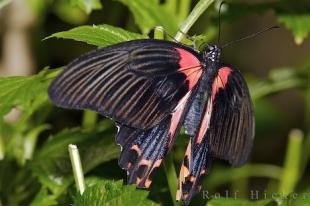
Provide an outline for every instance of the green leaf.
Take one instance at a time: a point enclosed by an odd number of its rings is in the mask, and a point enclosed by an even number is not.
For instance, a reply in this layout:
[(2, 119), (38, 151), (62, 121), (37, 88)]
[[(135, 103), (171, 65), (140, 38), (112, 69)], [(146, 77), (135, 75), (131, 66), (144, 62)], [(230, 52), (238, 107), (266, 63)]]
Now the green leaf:
[(48, 192), (46, 188), (42, 189), (37, 194), (35, 198), (30, 205), (31, 206), (43, 206), (41, 205), (48, 206), (52, 206), (57, 205), (56, 199), (55, 196), (48, 194)]
[(82, 196), (78, 195), (74, 200), (74, 206), (86, 206), (90, 205), (95, 206), (104, 206), (102, 205), (117, 206), (121, 205), (128, 206), (145, 206), (156, 205), (155, 203), (147, 199), (148, 192), (144, 190), (140, 190), (136, 189), (136, 186), (132, 185), (123, 185), (122, 181), (114, 181), (102, 180), (89, 187), (87, 187)]
[(140, 39), (147, 38), (147, 37), (137, 33), (130, 32), (120, 28), (111, 26), (110, 25), (102, 24), (104, 25), (92, 26), (82, 26), (74, 28), (70, 30), (56, 33), (46, 38), (57, 37), (57, 38), (72, 39), (74, 40), (83, 42), (100, 47), (104, 47), (110, 45), (122, 42), (136, 39)]
[(66, 1), (56, 1), (54, 4), (53, 10), (56, 15), (61, 19), (66, 22), (77, 25), (85, 23), (88, 19), (88, 14), (83, 10), (80, 7), (74, 6)]
[(51, 79), (48, 79), (48, 76), (56, 71), (49, 71), (45, 69), (37, 75), (30, 76), (4, 77), (0, 77), (0, 123), (1, 125), (1, 120), (5, 114), (7, 114), (12, 108), (17, 107), (21, 109), (25, 113), (29, 115), (43, 103), (48, 101), (47, 89)]
[(86, 12), (88, 14), (90, 14), (92, 10), (101, 9), (102, 7), (100, 0), (70, 0), (70, 2), (74, 5), (76, 5)]
[(161, 26), (172, 36), (178, 31), (178, 27), (180, 22), (178, 21), (178, 17), (171, 12), (168, 11), (167, 7), (164, 6), (159, 4), (159, 1), (155, 0), (120, 0), (124, 4), (129, 7), (134, 16), (136, 24), (138, 25), (141, 30), (143, 34), (147, 34), (152, 28), (153, 30), (155, 26)]
[(294, 193), (291, 193), (289, 197), (293, 200), (292, 203), (294, 203), (289, 205), (304, 206), (308, 206), (310, 202), (310, 188), (307, 189), (301, 192), (297, 193), (293, 192)]
[[(228, 206), (226, 205), (235, 206), (267, 206), (276, 205), (276, 203), (274, 203), (274, 200), (268, 199), (256, 201), (250, 201), (241, 199), (233, 198), (215, 198), (211, 200), (207, 203), (207, 206)], [(275, 204), (272, 204), (273, 203)]]
[(288, 14), (283, 14), (278, 16), (278, 20), (279, 22), (284, 24), (288, 29), (292, 30), (293, 34), (294, 35), (296, 44), (301, 44), (305, 38), (309, 35), (310, 31), (310, 16), (309, 14), (305, 14), (301, 15), (295, 14), (290, 15)]
[(56, 135), (46, 142), (42, 148), (35, 155), (35, 157), (32, 163), (32, 169), (34, 173), (38, 178), (42, 185), (50, 190), (52, 194), (59, 195), (66, 191), (68, 186), (73, 183), (73, 175), (70, 161), (67, 146), (70, 144), (77, 144), (80, 154), (84, 173), (86, 173), (100, 164), (117, 158), (119, 154), (119, 147), (114, 142), (114, 138), (111, 138), (115, 131), (112, 127), (105, 128), (105, 126), (98, 125), (97, 130), (90, 132), (84, 132), (77, 128), (75, 129), (66, 130)]

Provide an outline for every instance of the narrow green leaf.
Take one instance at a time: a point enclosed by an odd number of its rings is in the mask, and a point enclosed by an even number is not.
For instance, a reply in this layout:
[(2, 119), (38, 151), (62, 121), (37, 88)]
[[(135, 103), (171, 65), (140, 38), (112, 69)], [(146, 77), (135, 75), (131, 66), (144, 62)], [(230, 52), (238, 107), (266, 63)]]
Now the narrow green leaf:
[(278, 20), (279, 22), (284, 24), (288, 29), (292, 30), (295, 40), (296, 44), (301, 44), (305, 38), (309, 35), (310, 31), (310, 14), (306, 14), (300, 15), (296, 14), (292, 15), (287, 14), (283, 15), (285, 14), (278, 16)]
[(304, 137), (303, 132), (297, 129), (295, 129), (290, 132), (289, 136), (289, 140), (285, 157), (285, 162), (284, 162), (282, 178), (279, 187), (279, 192), (284, 193), (282, 194), (287, 195), (292, 192), (293, 192), (295, 188), (300, 177), (300, 165), (302, 156), (303, 135)]
[(134, 16), (136, 24), (138, 25), (141, 30), (143, 34), (147, 34), (152, 29), (156, 26), (163, 26), (163, 28), (169, 33), (167, 34), (173, 35), (177, 32), (179, 24), (178, 17), (174, 14), (173, 13), (168, 11), (167, 7), (164, 6), (159, 4), (159, 1), (155, 0), (120, 0), (123, 3), (130, 9)]
[(254, 84), (250, 84), (250, 90), (251, 96), (254, 101), (267, 95), (282, 91), (287, 89), (294, 88), (305, 87), (309, 86), (308, 81), (309, 83), (309, 75), (307, 71), (305, 70), (297, 70), (293, 68), (278, 68), (280, 69), (275, 69), (270, 71), (269, 76), (267, 80), (259, 81), (255, 82)]
[(147, 37), (137, 33), (130, 32), (120, 28), (108, 25), (102, 24), (104, 25), (100, 25), (96, 26), (97, 25), (90, 26), (82, 26), (74, 28), (70, 30), (56, 33), (46, 38), (47, 39), (52, 37), (68, 39), (72, 39), (74, 40), (83, 42), (100, 47), (103, 47), (121, 42), (126, 41), (137, 39), (142, 39), (147, 38)]
[(211, 189), (230, 182), (235, 181), (242, 178), (258, 177), (269, 178), (273, 179), (280, 180), (282, 176), (282, 168), (274, 165), (262, 164), (249, 164), (239, 168), (216, 167), (214, 168), (212, 173), (210, 173), (209, 177), (205, 179), (204, 184), (206, 187)]
[(136, 186), (130, 185), (123, 185), (122, 181), (116, 181), (100, 180), (102, 181), (97, 181), (94, 185), (87, 187), (82, 196), (78, 195), (74, 200), (74, 205), (77, 206), (89, 206), (87, 205), (98, 206), (106, 205), (113, 206), (118, 206), (120, 205), (129, 206), (133, 205), (138, 206), (147, 206), (156, 205), (155, 203), (147, 199), (148, 192), (144, 190), (140, 190), (136, 189)]

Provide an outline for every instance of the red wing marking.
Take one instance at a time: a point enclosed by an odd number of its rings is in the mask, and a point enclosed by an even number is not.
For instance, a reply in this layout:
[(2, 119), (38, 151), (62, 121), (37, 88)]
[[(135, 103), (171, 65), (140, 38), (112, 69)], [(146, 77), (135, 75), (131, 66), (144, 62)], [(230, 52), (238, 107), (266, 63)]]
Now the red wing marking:
[(225, 88), (225, 87), (228, 81), (228, 78), (232, 71), (232, 69), (228, 67), (224, 67), (220, 68), (217, 75), (214, 80), (212, 84), (212, 87), (211, 98), (209, 98), (205, 112), (204, 116), (203, 117), (196, 141), (199, 145), (200, 144), (204, 137), (206, 132), (209, 127), (210, 122), (211, 118), (214, 99), (220, 88)]
[(216, 77), (212, 85), (212, 96), (213, 100), (215, 96), (216, 95), (220, 88), (225, 88), (226, 84), (227, 84), (228, 78), (230, 74), (232, 71), (232, 69), (228, 67), (223, 67), (221, 68), (220, 68)]
[(183, 73), (187, 76), (187, 80), (189, 81), (189, 89), (191, 90), (197, 83), (202, 73), (202, 70), (201, 63), (199, 60), (199, 59), (189, 52), (183, 49), (179, 48), (175, 49), (178, 51), (180, 58), (179, 62), (180, 68), (177, 70)]
[(196, 141), (196, 143), (200, 144), (202, 142), (204, 135), (209, 127), (212, 112), (213, 102), (213, 98), (209, 98), (208, 102), (207, 103), (207, 107), (200, 126), (198, 134)]
[(180, 101), (176, 107), (175, 111), (172, 114), (171, 122), (169, 130), (169, 145), (171, 145), (172, 141), (174, 138), (176, 130), (178, 126), (184, 110), (189, 97), (190, 97), (191, 91), (189, 91)]

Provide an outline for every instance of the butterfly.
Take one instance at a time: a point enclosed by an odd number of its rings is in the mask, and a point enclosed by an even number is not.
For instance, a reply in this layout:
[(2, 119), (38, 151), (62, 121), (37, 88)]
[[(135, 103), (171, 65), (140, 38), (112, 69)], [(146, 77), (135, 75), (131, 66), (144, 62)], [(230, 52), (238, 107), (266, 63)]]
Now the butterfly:
[(194, 195), (201, 190), (202, 179), (208, 171), (214, 159), (221, 159), (226, 160), (234, 166), (239, 166), (245, 163), (252, 148), (254, 133), (254, 127), (253, 108), (247, 84), (239, 71), (230, 65), (220, 64), (220, 55), (221, 49), (215, 45), (207, 46), (201, 53), (192, 48), (175, 42), (160, 40), (146, 39), (142, 40), (134, 40), (120, 43), (90, 52), (71, 62), (52, 83), (49, 89), (49, 96), (53, 103), (60, 107), (74, 109), (90, 109), (114, 120), (118, 128), (116, 141), (121, 147), (119, 166), (127, 171), (127, 182), (141, 188), (148, 188), (151, 184), (155, 172), (160, 166), (163, 159), (171, 149), (181, 128), (184, 127), (186, 133), (189, 137), (189, 141), (180, 171), (178, 188), (176, 199), (181, 200), (188, 204)]

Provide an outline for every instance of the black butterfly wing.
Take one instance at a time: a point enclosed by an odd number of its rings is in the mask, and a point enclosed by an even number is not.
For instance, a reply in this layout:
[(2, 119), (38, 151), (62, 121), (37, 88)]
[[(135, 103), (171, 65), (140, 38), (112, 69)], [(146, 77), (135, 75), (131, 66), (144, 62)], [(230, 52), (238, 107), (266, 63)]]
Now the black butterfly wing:
[(141, 130), (125, 126), (120, 126), (119, 131), (116, 138), (116, 142), (121, 145), (122, 149), (121, 155), (119, 160), (119, 164), (123, 169), (127, 170), (127, 182), (130, 184), (135, 184), (139, 187), (144, 188), (148, 188), (152, 182), (152, 178), (155, 173), (155, 170), (160, 166), (163, 159), (171, 148), (182, 124), (185, 115), (192, 97), (193, 92), (189, 91), (181, 100), (173, 113), (169, 115), (157, 125), (152, 128), (145, 130)]
[(107, 116), (124, 125), (141, 129), (148, 129), (158, 124), (173, 111), (181, 99), (196, 85), (200, 78), (202, 72), (199, 59), (196, 52), (188, 48), (172, 42), (155, 40), (136, 40), (122, 43), (91, 52), (73, 61), (67, 67), (54, 81), (49, 89), (49, 95), (52, 101), (60, 107), (76, 109), (92, 109), (105, 116)]
[(185, 121), (185, 127), (192, 136), (186, 152), (184, 161), (180, 172), (179, 189), (177, 199), (181, 199), (187, 203), (189, 202), (193, 195), (200, 191), (203, 176), (207, 173), (213, 158), (218, 158), (228, 160), (232, 165), (237, 166), (244, 164), (248, 157), (252, 146), (254, 135), (254, 128), (253, 109), (248, 89), (245, 81), (239, 71), (233, 69), (229, 67), (222, 67), (213, 81), (210, 94), (206, 98), (202, 96), (196, 96), (196, 106), (194, 103), (189, 111), (196, 111), (191, 117), (187, 117), (187, 121)]
[(226, 160), (234, 166), (242, 166), (247, 160), (251, 150), (254, 138), (254, 129), (255, 125), (253, 112), (253, 108), (248, 88), (244, 79), (238, 70), (234, 70), (229, 67), (222, 67), (213, 85), (214, 102), (213, 104), (212, 115), (208, 131), (205, 135), (210, 149), (209, 153), (214, 157)]

